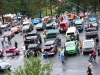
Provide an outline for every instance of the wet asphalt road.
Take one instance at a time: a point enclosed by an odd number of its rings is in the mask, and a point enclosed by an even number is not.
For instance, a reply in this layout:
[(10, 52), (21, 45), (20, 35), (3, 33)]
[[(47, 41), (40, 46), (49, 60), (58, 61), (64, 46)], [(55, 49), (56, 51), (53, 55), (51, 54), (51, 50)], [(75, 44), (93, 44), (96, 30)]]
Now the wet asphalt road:
[[(62, 64), (61, 61), (60, 57), (56, 54), (55, 56), (50, 57), (48, 58), (53, 60), (53, 72), (52, 70), (51, 75), (86, 75), (87, 69), (88, 63), (89, 65), (88, 58), (88, 54), (83, 55), (83, 54), (72, 55), (68, 56), (67, 60), (65, 60), (65, 64)], [(15, 56), (14, 56), (11, 54), (4, 54), (4, 57), (0, 58), (2, 59), (6, 62), (9, 62), (12, 66), (11, 70), (14, 71), (14, 67), (15, 69), (18, 65), (22, 65), (23, 64), (23, 60), (24, 58), (22, 52), (22, 50), (20, 54), (21, 55)], [(22, 35), (18, 34), (14, 35), (16, 36), (10, 41), (12, 41), (12, 45), (9, 47), (13, 47), (14, 46), (13, 44), (15, 39), (18, 43), (18, 48), (21, 48), (23, 46), (23, 42)], [(97, 63), (92, 62), (94, 63), (92, 63), (93, 67), (93, 75), (100, 75), (99, 70), (100, 72), (100, 61), (98, 60), (98, 56), (97, 59)], [(62, 43), (62, 47), (63, 45), (64, 44), (66, 39), (65, 37), (65, 33), (61, 33), (60, 36)], [(84, 30), (81, 34), (80, 32), (80, 39), (81, 41), (84, 40), (85, 32), (84, 34)], [(0, 72), (0, 75), (7, 75), (3, 72)], [(42, 32), (44, 31), (38, 31), (42, 36)], [(99, 34), (100, 32), (100, 25), (99, 27)], [(7, 48), (3, 49), (6, 50), (6, 49)], [(0, 45), (1, 47), (1, 43)], [(99, 35), (100, 37), (100, 34)]]

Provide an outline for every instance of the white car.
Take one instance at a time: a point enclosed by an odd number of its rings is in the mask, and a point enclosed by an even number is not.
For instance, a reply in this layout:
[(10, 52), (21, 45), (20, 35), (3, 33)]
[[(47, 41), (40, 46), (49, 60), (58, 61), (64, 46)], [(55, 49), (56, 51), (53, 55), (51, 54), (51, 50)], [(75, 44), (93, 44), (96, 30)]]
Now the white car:
[(5, 23), (0, 26), (2, 30), (3, 29), (10, 27), (10, 23)]
[(92, 52), (93, 51), (95, 47), (95, 43), (93, 39), (87, 39), (83, 41), (83, 45), (82, 48), (83, 53), (88, 52)]
[(10, 70), (11, 66), (12, 68), (11, 64), (8, 63), (3, 61), (3, 60), (0, 59), (0, 70), (5, 70), (6, 69)]

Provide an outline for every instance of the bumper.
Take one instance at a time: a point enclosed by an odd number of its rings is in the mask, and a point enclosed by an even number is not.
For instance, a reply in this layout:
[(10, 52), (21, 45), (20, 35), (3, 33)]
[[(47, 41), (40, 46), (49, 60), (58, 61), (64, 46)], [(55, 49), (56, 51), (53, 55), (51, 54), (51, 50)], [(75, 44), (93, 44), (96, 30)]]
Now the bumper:
[(83, 52), (92, 52), (94, 50), (83, 50)]
[[(48, 53), (48, 55), (54, 55), (56, 53)], [(41, 54), (44, 56), (46, 54)]]
[(9, 69), (13, 66), (10, 65), (9, 66), (2, 68), (0, 68), (0, 70), (4, 70)]
[(41, 27), (37, 28), (39, 27), (35, 28), (38, 30), (39, 29), (44, 29)]
[(76, 51), (66, 51), (66, 54), (76, 54)]

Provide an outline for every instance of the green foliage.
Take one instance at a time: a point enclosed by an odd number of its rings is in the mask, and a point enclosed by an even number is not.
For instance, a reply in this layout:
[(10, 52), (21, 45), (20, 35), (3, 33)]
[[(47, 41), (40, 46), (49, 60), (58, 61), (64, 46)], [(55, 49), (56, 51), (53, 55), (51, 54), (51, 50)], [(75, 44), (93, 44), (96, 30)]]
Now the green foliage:
[[(15, 75), (50, 75), (50, 74), (52, 70), (52, 62), (49, 62), (45, 64), (43, 64), (40, 58), (40, 57), (35, 58), (33, 57), (28, 58), (30, 59), (25, 59), (24, 61), (24, 65), (22, 66), (20, 66), (17, 68), (15, 70), (12, 74)], [(11, 74), (9, 71), (7, 71), (5, 72), (9, 75), (11, 75)]]

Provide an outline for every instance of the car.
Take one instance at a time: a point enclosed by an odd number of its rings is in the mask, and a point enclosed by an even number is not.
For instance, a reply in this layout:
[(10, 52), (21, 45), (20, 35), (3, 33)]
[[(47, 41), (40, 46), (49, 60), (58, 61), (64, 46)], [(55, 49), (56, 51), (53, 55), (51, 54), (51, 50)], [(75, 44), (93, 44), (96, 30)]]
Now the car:
[(57, 29), (51, 29), (53, 30), (48, 30), (47, 34), (46, 32), (46, 37), (44, 39), (45, 42), (51, 40), (56, 40), (57, 39), (59, 34), (59, 30)]
[(45, 51), (49, 52), (48, 53), (48, 55), (55, 55), (57, 52), (57, 48), (58, 44), (57, 46), (58, 43), (56, 41), (52, 40), (45, 42), (44, 47), (42, 51), (43, 55), (45, 55)]
[(49, 23), (53, 21), (52, 20), (50, 16), (46, 16), (42, 19), (45, 23)]
[(97, 29), (94, 27), (88, 27), (90, 28), (86, 28), (85, 31), (85, 35), (86, 39), (89, 39), (94, 38), (99, 40), (99, 37)]
[(64, 46), (65, 50), (65, 52), (67, 55), (72, 54), (76, 54), (77, 52), (78, 47), (78, 43), (75, 41), (70, 41), (66, 42)]
[(21, 31), (22, 27), (21, 25), (13, 27), (12, 27), (10, 31), (16, 33), (17, 33)]
[(29, 44), (28, 46), (28, 50), (26, 52), (26, 57), (29, 57), (33, 55), (33, 56), (37, 56), (33, 53), (37, 53), (38, 56), (40, 51), (41, 53), (41, 48), (39, 44)]
[(3, 56), (4, 52), (4, 50), (2, 49), (0, 49), (0, 56)]
[(77, 30), (82, 31), (83, 31), (84, 27), (82, 20), (83, 19), (75, 19), (74, 22), (74, 24)]
[(15, 21), (12, 21), (11, 25), (12, 27), (20, 25), (17, 20), (13, 20)]
[(0, 26), (2, 30), (3, 29), (6, 29), (10, 27), (10, 23), (5, 23)]
[(31, 22), (27, 20), (23, 22), (23, 26), (21, 31), (22, 33), (26, 33), (31, 32), (34, 28), (32, 27), (34, 27), (32, 23), (33, 22)]
[(14, 47), (11, 48), (6, 50), (6, 54), (10, 53), (14, 55), (18, 55), (20, 52), (20, 50), (18, 48)]
[(79, 40), (79, 33), (77, 29), (75, 28), (77, 27), (69, 27), (67, 31), (66, 32), (66, 41), (70, 41)]
[(69, 27), (68, 23), (64, 22), (60, 22), (59, 30), (60, 32), (64, 31), (68, 31), (67, 30)]
[(97, 18), (95, 16), (91, 16), (88, 18), (89, 22), (92, 21), (97, 21)]
[(14, 37), (15, 32), (13, 31), (7, 31), (3, 33), (3, 36), (10, 36), (11, 38)]
[(95, 47), (95, 43), (93, 39), (85, 39), (87, 40), (83, 40), (83, 43), (82, 48), (83, 54), (87, 52), (93, 52), (93, 51)]
[(36, 42), (39, 43), (37, 42), (42, 43), (41, 35), (37, 32), (31, 32), (27, 34), (26, 34), (25, 38), (28, 39), (32, 39), (33, 38), (37, 40)]
[(97, 22), (98, 21), (91, 21), (90, 20), (89, 25), (93, 25), (91, 26), (96, 27), (97, 31), (99, 27), (99, 26)]
[(3, 61), (3, 60), (0, 59), (0, 70), (6, 70), (6, 69), (10, 70), (11, 66), (12, 68), (11, 64), (8, 63)]
[(50, 28), (51, 30), (53, 27), (53, 23), (51, 22), (52, 23), (47, 23), (46, 25), (46, 29)]
[(73, 18), (68, 18), (69, 22), (69, 26), (73, 26), (74, 25)]
[(46, 27), (46, 24), (44, 23), (40, 23), (35, 26), (36, 30), (43, 29), (43, 31)]
[(40, 18), (36, 18), (31, 22), (35, 25), (39, 23), (41, 23), (41, 19)]

